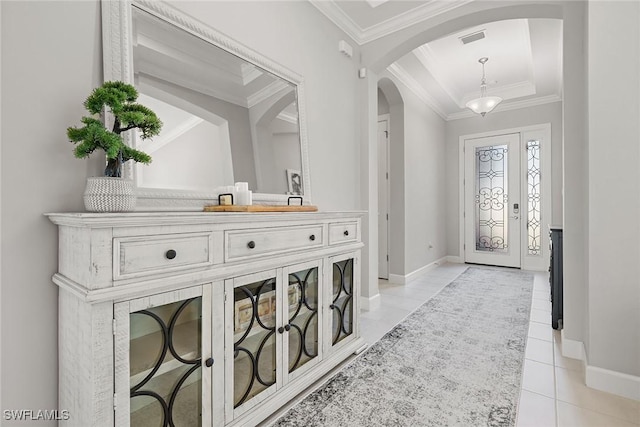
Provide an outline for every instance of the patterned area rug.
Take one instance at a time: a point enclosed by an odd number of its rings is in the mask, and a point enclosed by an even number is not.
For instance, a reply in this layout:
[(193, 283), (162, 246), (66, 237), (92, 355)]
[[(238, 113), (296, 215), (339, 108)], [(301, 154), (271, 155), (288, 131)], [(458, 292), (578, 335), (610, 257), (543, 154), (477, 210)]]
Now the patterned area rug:
[(465, 272), (324, 384), (274, 422), (272, 426), (339, 427), (404, 426), (513, 426), (515, 422), (528, 325), (534, 275), (516, 270), (468, 268)]

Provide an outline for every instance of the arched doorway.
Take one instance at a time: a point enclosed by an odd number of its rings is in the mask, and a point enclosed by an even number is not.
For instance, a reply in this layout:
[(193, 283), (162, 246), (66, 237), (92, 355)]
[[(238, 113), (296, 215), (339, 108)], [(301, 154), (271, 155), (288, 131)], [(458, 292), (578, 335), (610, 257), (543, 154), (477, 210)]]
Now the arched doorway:
[(404, 103), (400, 92), (393, 81), (388, 78), (381, 78), (378, 83), (378, 128), (377, 139), (378, 163), (378, 278), (388, 279), (390, 274), (404, 274), (404, 239), (405, 233), (403, 217), (405, 208), (404, 193), (404, 182), (402, 178), (404, 174)]

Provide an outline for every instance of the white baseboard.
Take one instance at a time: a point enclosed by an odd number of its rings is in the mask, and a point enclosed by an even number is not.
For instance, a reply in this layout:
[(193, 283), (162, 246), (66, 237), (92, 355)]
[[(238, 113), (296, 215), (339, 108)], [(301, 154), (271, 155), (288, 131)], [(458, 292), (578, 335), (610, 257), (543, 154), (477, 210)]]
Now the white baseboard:
[(419, 276), (429, 271), (446, 262), (448, 257), (445, 256), (422, 267), (406, 275), (389, 274), (389, 282), (396, 284), (405, 284)]
[(640, 377), (594, 366), (589, 365), (586, 350), (583, 342), (569, 339), (565, 337), (563, 329), (561, 333), (562, 341), (562, 356), (580, 360), (583, 362), (585, 377), (585, 385), (591, 388), (621, 396), (627, 398), (640, 401)]
[(388, 280), (390, 283), (397, 284), (405, 284), (405, 276), (402, 275), (390, 274)]
[(564, 328), (561, 332), (562, 352), (562, 356), (566, 357), (580, 360), (586, 363), (586, 354), (584, 345), (582, 341), (578, 341), (569, 339), (565, 337), (565, 332)]
[(381, 297), (379, 293), (373, 296), (369, 297), (360, 296), (360, 304), (362, 309), (368, 311), (374, 310), (379, 308), (381, 305)]
[(445, 261), (449, 263), (455, 263), (460, 264), (464, 263), (463, 259), (459, 256), (447, 256), (443, 258), (445, 259)]
[(599, 390), (618, 395), (635, 400), (640, 401), (640, 377), (593, 366), (587, 365), (585, 372), (585, 381), (587, 386)]

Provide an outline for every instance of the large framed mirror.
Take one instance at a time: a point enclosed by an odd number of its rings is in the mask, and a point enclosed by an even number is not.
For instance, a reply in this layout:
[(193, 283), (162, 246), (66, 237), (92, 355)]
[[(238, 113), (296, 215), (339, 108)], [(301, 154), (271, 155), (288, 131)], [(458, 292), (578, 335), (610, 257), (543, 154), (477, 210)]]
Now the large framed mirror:
[(164, 124), (161, 134), (146, 142), (133, 135), (126, 135), (126, 143), (150, 154), (153, 160), (150, 165), (126, 163), (123, 176), (135, 182), (138, 210), (202, 210), (204, 205), (217, 203), (217, 197), (236, 182), (247, 182), (253, 193), (254, 203), (285, 204), (292, 195), (303, 197), (305, 205), (310, 203), (310, 187), (304, 102), (304, 83), (302, 77), (163, 2), (146, 0), (102, 1), (102, 9), (105, 80), (121, 80), (134, 85), (140, 93), (139, 102), (155, 111)]

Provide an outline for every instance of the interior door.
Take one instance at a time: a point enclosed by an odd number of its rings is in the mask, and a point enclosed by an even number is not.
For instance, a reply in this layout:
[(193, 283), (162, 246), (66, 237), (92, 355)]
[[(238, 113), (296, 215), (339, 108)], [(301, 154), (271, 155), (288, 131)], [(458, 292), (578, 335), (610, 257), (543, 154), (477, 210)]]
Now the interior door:
[(464, 243), (465, 262), (500, 266), (521, 267), (520, 244), (521, 235), (520, 230), (521, 205), (520, 194), (520, 157), (519, 146), (520, 134), (512, 134), (465, 140), (464, 155), (465, 172), (464, 176), (465, 206), (464, 214), (465, 230)]
[(389, 170), (388, 162), (389, 158), (389, 123), (388, 119), (378, 121), (378, 188), (378, 253), (379, 257), (378, 266), (379, 272), (378, 277), (384, 279), (388, 279), (389, 250), (388, 244), (389, 238)]

